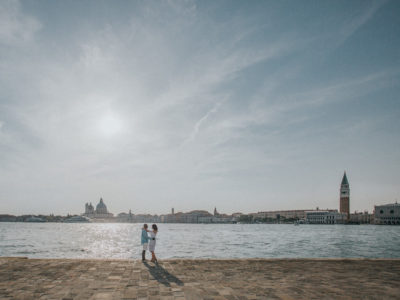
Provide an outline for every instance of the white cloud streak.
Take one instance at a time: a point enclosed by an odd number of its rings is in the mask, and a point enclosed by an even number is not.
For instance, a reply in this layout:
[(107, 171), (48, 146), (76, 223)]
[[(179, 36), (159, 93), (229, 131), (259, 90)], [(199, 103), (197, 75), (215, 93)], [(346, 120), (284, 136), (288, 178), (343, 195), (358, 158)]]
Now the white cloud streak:
[(31, 16), (24, 14), (21, 10), (21, 6), (19, 0), (5, 0), (0, 2), (0, 44), (11, 45), (19, 44), (31, 41), (36, 33), (42, 26), (40, 22), (35, 18)]
[(340, 31), (340, 37), (338, 41), (337, 47), (344, 43), (348, 39), (353, 35), (365, 24), (372, 18), (379, 9), (387, 3), (387, 0), (377, 0), (379, 1), (374, 1), (369, 5), (353, 15), (343, 26)]
[[(183, 209), (202, 208), (195, 205), (221, 205), (228, 208), (230, 199), (244, 200), (260, 205), (272, 193), (282, 200), (277, 191), (284, 171), (300, 163), (292, 157), (309, 149), (296, 149), (309, 143), (319, 149), (307, 136), (316, 131), (306, 129), (301, 133), (303, 125), (314, 118), (306, 109), (317, 109), (375, 91), (386, 86), (387, 79), (397, 75), (386, 70), (351, 78), (334, 78), (328, 82), (302, 84), (299, 88), (291, 85), (312, 62), (302, 59), (310, 48), (307, 41), (325, 41), (326, 37), (299, 35), (284, 30), (271, 38), (265, 26), (246, 25), (253, 16), (239, 16), (223, 23), (204, 14), (194, 2), (174, 2), (148, 3), (137, 9), (122, 26), (115, 22), (103, 22), (104, 26), (87, 31), (84, 27), (64, 44), (53, 43), (54, 36), (41, 36), (43, 43), (19, 54), (21, 43), (32, 41), (42, 26), (39, 19), (23, 11), (19, 2), (2, 2), (0, 12), (5, 26), (0, 29), (0, 42), (10, 47), (0, 60), (0, 77), (4, 87), (0, 93), (0, 118), (5, 125), (0, 124), (2, 163), (7, 166), (7, 171), (2, 170), (0, 188), (24, 183), (25, 193), (9, 189), (6, 197), (15, 194), (20, 205), (29, 193), (45, 198), (55, 197), (57, 205), (73, 198), (68, 210), (78, 212), (81, 204), (101, 195), (113, 199), (112, 206), (122, 211), (132, 206), (141, 211), (162, 212), (177, 204)], [(378, 4), (344, 27), (348, 30), (338, 32), (333, 27), (329, 34), (342, 41), (348, 39), (382, 7)], [(251, 75), (259, 85), (245, 83)], [(304, 144), (296, 142), (299, 137), (304, 138)], [(331, 131), (332, 127), (315, 126)], [(324, 55), (330, 51), (329, 44)], [(231, 210), (244, 209), (238, 206)]]

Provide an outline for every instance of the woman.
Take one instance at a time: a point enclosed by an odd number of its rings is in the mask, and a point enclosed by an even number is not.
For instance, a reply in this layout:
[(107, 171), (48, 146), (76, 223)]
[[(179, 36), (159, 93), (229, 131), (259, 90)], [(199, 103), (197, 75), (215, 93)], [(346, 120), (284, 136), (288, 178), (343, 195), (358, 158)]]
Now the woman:
[(157, 262), (157, 259), (155, 255), (155, 253), (156, 237), (158, 230), (157, 225), (155, 224), (153, 224), (152, 227), (153, 231), (150, 231), (150, 235), (149, 250), (151, 252), (152, 256), (151, 262)]

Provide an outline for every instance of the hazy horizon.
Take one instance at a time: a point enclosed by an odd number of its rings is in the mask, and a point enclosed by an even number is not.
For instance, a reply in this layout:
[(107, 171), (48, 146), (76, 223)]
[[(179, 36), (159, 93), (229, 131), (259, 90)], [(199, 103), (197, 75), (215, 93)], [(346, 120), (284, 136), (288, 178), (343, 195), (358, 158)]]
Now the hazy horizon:
[(87, 201), (96, 206), (101, 196), (112, 213), (126, 212), (159, 214), (199, 209), (212, 211), (215, 206), (222, 213), (319, 208), (339, 208), (339, 189), (344, 170), (350, 181), (350, 211), (372, 210), (374, 205), (400, 201), (400, 84), (400, 3), (396, 1), (45, 1), (22, 1), (0, 1), (0, 213), (21, 214), (81, 214)]

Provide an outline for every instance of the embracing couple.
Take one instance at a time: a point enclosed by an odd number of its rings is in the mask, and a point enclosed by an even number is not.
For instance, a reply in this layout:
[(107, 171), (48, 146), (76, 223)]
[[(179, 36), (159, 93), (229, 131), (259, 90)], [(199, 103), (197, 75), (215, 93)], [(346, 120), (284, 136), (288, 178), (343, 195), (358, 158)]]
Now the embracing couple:
[[(156, 235), (157, 235), (158, 229), (156, 224), (153, 224), (152, 227), (153, 230), (148, 230), (148, 225), (144, 224), (142, 229), (141, 238), (141, 243), (143, 247), (142, 256), (142, 261), (145, 261), (145, 255), (147, 248), (148, 248), (152, 255), (151, 263), (152, 262), (157, 262), (157, 259), (155, 255)], [(150, 233), (150, 238), (148, 234), (148, 233)]]

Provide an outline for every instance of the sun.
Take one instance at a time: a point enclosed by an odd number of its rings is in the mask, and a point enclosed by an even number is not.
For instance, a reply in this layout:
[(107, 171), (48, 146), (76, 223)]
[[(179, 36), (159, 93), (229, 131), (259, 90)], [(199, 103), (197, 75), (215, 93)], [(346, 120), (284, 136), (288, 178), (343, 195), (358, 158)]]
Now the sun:
[(99, 119), (98, 125), (98, 129), (101, 135), (105, 136), (106, 137), (110, 137), (114, 136), (118, 134), (122, 131), (123, 127), (122, 121), (120, 117), (114, 113), (108, 113)]

